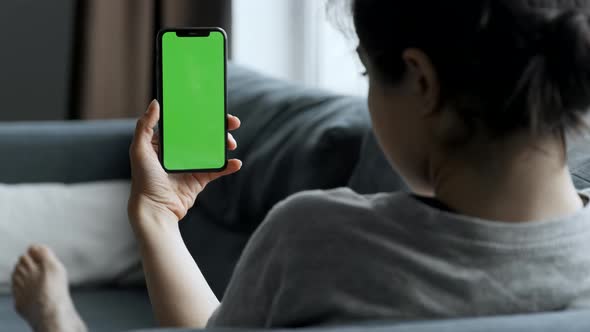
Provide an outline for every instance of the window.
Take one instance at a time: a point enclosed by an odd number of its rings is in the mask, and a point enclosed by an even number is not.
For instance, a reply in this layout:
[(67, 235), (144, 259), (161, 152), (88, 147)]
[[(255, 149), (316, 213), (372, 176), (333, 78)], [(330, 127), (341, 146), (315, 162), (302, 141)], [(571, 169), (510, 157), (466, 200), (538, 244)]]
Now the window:
[(234, 61), (238, 63), (275, 77), (295, 81), (309, 86), (331, 90), (340, 93), (358, 95), (366, 95), (367, 79), (361, 76), (362, 66), (356, 54), (357, 41), (347, 36), (337, 29), (326, 17), (325, 1), (311, 0), (234, 0), (233, 9), (233, 38), (232, 42)]

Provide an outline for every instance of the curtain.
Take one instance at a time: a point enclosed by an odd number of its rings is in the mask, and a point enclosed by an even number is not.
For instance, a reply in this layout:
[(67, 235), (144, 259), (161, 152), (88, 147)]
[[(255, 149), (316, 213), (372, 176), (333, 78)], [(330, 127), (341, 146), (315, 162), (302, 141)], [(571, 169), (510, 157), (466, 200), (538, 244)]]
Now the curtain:
[(188, 26), (222, 26), (230, 35), (231, 31), (231, 0), (78, 0), (74, 39), (74, 55), (70, 118), (75, 119), (97, 119), (135, 117), (143, 112), (151, 99), (155, 97), (154, 69), (156, 32), (163, 27)]

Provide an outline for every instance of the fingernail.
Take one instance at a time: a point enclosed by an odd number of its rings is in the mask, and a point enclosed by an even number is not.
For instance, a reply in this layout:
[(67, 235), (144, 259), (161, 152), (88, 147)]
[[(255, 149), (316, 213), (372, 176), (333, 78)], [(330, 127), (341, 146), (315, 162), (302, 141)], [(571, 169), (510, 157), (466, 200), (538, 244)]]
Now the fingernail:
[(157, 100), (155, 99), (153, 99), (149, 105), (147, 111), (146, 109), (146, 113), (150, 111), (150, 109), (151, 109), (156, 106)]

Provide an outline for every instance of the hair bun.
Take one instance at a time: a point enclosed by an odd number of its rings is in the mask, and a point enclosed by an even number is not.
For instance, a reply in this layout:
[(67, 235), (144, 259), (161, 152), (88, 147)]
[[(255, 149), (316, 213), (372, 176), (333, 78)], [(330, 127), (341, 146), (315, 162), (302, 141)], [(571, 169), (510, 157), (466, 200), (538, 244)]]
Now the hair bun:
[(543, 27), (539, 33), (539, 45), (535, 55), (527, 67), (519, 83), (519, 87), (515, 96), (524, 93), (524, 101), (527, 105), (529, 122), (533, 129), (539, 131), (561, 128), (574, 128), (584, 123), (584, 115), (590, 108), (590, 15), (578, 10), (568, 10), (543, 23)]
[(543, 53), (546, 61), (547, 79), (553, 82), (558, 90), (553, 106), (564, 111), (577, 111), (581, 109), (586, 110), (590, 107), (590, 17), (588, 13), (577, 10), (568, 10), (551, 19), (546, 25), (543, 38)]

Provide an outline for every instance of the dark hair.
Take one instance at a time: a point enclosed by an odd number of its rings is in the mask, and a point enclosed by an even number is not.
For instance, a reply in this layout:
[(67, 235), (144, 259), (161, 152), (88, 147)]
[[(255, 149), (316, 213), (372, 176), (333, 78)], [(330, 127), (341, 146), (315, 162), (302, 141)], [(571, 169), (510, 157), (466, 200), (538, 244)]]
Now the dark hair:
[(590, 1), (558, 0), (450, 0), (352, 0), (352, 10), (355, 28), (360, 42), (378, 73), (377, 79), (390, 83), (398, 82), (405, 70), (405, 64), (401, 57), (403, 50), (410, 48), (421, 49), (430, 57), (441, 81), (443, 103), (448, 103), (466, 124), (479, 126), (494, 136), (503, 136), (525, 128), (539, 134), (552, 133), (563, 133), (568, 129), (579, 128), (583, 123), (583, 116), (590, 107), (590, 17), (587, 11), (590, 6)]

